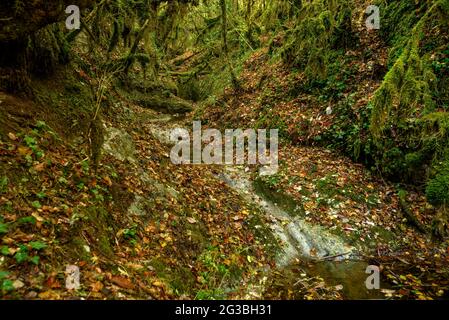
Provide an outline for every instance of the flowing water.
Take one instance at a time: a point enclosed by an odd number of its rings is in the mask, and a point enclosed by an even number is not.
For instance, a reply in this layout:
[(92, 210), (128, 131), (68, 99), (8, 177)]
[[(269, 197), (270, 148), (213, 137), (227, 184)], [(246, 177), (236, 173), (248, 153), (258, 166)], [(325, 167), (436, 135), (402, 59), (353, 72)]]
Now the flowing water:
[[(339, 287), (345, 299), (380, 299), (384, 297), (379, 290), (367, 290), (365, 282), (369, 275), (365, 271), (369, 264), (358, 257), (357, 250), (348, 244), (340, 237), (319, 226), (307, 222), (300, 213), (302, 209), (289, 199), (278, 194), (252, 181), (249, 171), (242, 166), (224, 166), (217, 178), (223, 181), (238, 193), (248, 203), (259, 208), (266, 216), (273, 234), (279, 239), (281, 246), (276, 258), (276, 269), (270, 272), (277, 277), (276, 281), (283, 283), (287, 287), (297, 283), (304, 271), (309, 277), (321, 277), (327, 285)], [(160, 124), (166, 124), (174, 120), (168, 115), (150, 122), (155, 126), (152, 131), (153, 135), (165, 144), (170, 144), (168, 127)], [(264, 288), (262, 283), (256, 291), (262, 292)]]
[(365, 283), (368, 276), (366, 269), (369, 264), (358, 257), (356, 249), (347, 244), (340, 238), (322, 227), (313, 225), (302, 218), (297, 212), (302, 210), (293, 204), (288, 198), (284, 198), (287, 204), (283, 206), (282, 199), (274, 192), (270, 196), (268, 188), (262, 188), (256, 183), (252, 182), (249, 175), (243, 167), (225, 167), (219, 177), (235, 190), (247, 201), (260, 207), (265, 213), (269, 219), (271, 229), (281, 243), (281, 250), (277, 255), (277, 271), (275, 275), (277, 281), (283, 283), (287, 287), (297, 283), (304, 271), (310, 277), (321, 277), (328, 286), (339, 286), (345, 299), (380, 299), (385, 296), (378, 290), (368, 290)]

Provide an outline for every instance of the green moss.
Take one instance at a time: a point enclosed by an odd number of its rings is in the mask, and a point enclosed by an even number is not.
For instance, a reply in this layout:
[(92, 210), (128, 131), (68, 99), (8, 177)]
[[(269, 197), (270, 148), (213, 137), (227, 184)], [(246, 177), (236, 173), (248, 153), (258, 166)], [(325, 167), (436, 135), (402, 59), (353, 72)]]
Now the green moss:
[(297, 23), (294, 28), (287, 33), (286, 38), (287, 40), (282, 49), (281, 55), (284, 61), (292, 65), (299, 67), (304, 70), (309, 79), (323, 79), (326, 77), (327, 67), (332, 49), (347, 48), (351, 46), (355, 43), (351, 23), (352, 7), (350, 1), (342, 0), (337, 1), (315, 0), (303, 4), (298, 14)]
[(445, 23), (448, 17), (447, 11), (442, 9), (448, 0), (421, 3), (391, 2), (387, 4), (388, 10), (383, 10), (383, 27), (380, 31), (394, 48), (389, 52), (392, 65), (370, 103), (372, 109), (369, 120), (369, 131), (370, 137), (365, 143), (372, 141), (369, 147), (370, 156), (377, 170), (397, 181), (422, 181), (428, 178), (427, 168), (432, 165), (435, 171), (439, 170), (434, 164), (437, 159), (441, 159), (442, 153), (447, 147), (449, 123), (447, 113), (442, 111), (447, 103), (445, 89), (440, 84), (444, 78), (440, 63), (445, 61), (444, 49), (448, 45), (440, 38), (445, 38), (449, 31)]
[(428, 202), (435, 206), (446, 206), (449, 202), (449, 157), (445, 157), (443, 160), (436, 165), (436, 169), (437, 173), (433, 178), (428, 181), (426, 189), (426, 195)]
[(88, 246), (87, 242), (81, 237), (76, 237), (71, 240), (71, 242), (69, 246), (71, 249), (67, 251), (72, 255), (74, 259), (78, 259), (82, 261), (90, 261), (91, 257), (90, 253), (86, 250)]
[(173, 114), (179, 114), (186, 113), (192, 111), (193, 107), (191, 103), (178, 97), (169, 95), (167, 96), (160, 96), (154, 95), (150, 96), (141, 94), (136, 92), (133, 96), (133, 101), (139, 104), (140, 106), (150, 108), (161, 112)]
[(79, 252), (82, 248), (85, 252), (84, 245), (88, 244), (81, 239), (86, 236), (90, 241), (89, 246), (100, 254), (109, 258), (114, 255), (113, 245), (113, 240), (116, 233), (114, 229), (115, 224), (107, 210), (100, 207), (87, 207), (89, 208), (82, 209), (79, 214), (81, 219), (77, 221), (73, 228), (73, 231), (75, 235), (73, 244), (77, 252), (83, 257), (86, 253)]
[(273, 203), (277, 204), (280, 208), (288, 213), (293, 216), (304, 216), (304, 210), (301, 204), (296, 201), (291, 197), (277, 190), (273, 189), (273, 184), (266, 180), (274, 177), (270, 176), (270, 177), (258, 178), (254, 181), (254, 186), (255, 190), (259, 195)]
[[(407, 37), (407, 41), (396, 40), (396, 44), (403, 48), (398, 56), (394, 49), (392, 55), (396, 60), (387, 74), (382, 84), (376, 92), (372, 102), (374, 106), (371, 119), (371, 131), (376, 140), (381, 139), (384, 131), (392, 123), (397, 123), (399, 119), (404, 119), (408, 117), (416, 117), (420, 112), (429, 113), (435, 110), (438, 102), (433, 100), (438, 91), (437, 82), (437, 76), (434, 74), (431, 59), (434, 54), (433, 46), (426, 45), (431, 41), (427, 35), (435, 33), (435, 29), (445, 28), (444, 24), (447, 19), (447, 13), (444, 9), (447, 4), (447, 0), (435, 1), (430, 8), (427, 4), (420, 6), (421, 12), (418, 20), (416, 16), (416, 9), (405, 2), (399, 2), (390, 5), (394, 13), (390, 14), (385, 23), (387, 32), (398, 34), (403, 33), (402, 37)], [(405, 27), (400, 31), (392, 30), (394, 23), (398, 23), (400, 27)], [(401, 21), (397, 21), (399, 16), (405, 16)]]
[(391, 123), (397, 123), (399, 119), (405, 119), (415, 114), (420, 109), (433, 109), (431, 85), (437, 79), (430, 69), (425, 57), (420, 57), (418, 53), (419, 41), (415, 39), (409, 43), (407, 48), (392, 68), (387, 74), (380, 88), (377, 90), (373, 99), (373, 110), (371, 118), (371, 132), (376, 139), (381, 139), (384, 130)]
[(164, 280), (169, 283), (171, 288), (175, 294), (180, 295), (195, 296), (196, 281), (195, 277), (190, 269), (186, 267), (179, 265), (171, 266), (158, 258), (151, 259), (150, 265), (155, 269), (156, 273), (159, 278)]

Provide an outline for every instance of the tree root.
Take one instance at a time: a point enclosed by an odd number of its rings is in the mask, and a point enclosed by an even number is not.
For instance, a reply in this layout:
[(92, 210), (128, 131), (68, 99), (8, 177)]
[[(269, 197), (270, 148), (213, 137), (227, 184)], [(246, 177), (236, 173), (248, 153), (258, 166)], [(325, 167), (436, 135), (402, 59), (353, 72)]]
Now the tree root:
[(398, 194), (401, 208), (404, 215), (410, 225), (414, 227), (420, 232), (424, 234), (428, 234), (429, 232), (428, 228), (420, 222), (416, 216), (414, 214), (409, 207), (406, 199), (406, 195), (405, 191), (402, 190), (398, 192)]

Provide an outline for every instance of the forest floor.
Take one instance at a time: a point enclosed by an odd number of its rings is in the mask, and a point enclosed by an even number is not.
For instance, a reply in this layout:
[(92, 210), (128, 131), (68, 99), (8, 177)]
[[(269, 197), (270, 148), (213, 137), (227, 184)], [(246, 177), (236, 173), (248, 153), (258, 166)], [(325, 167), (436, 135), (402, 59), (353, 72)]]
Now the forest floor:
[[(432, 299), (449, 298), (449, 241), (434, 238), (415, 229), (406, 219), (395, 186), (352, 160), (322, 147), (306, 146), (307, 142), (332, 124), (333, 115), (325, 115), (322, 104), (314, 96), (301, 94), (294, 100), (282, 100), (292, 87), (301, 86), (303, 78), (300, 73), (290, 73), (280, 64), (271, 65), (265, 49), (254, 53), (246, 63), (241, 78), (243, 90), (237, 93), (228, 88), (217, 105), (197, 110), (183, 118), (162, 114), (129, 102), (114, 91), (109, 94), (115, 102), (105, 116), (105, 143), (98, 171), (89, 162), (85, 142), (61, 137), (68, 123), (52, 128), (42, 121), (49, 112), (31, 101), (0, 93), (0, 107), (9, 116), (0, 115), (1, 129), (7, 131), (0, 139), (0, 295), (4, 299), (213, 299), (221, 298), (316, 299), (378, 298), (393, 299)], [(259, 178), (257, 166), (228, 167), (205, 165), (175, 165), (171, 163), (168, 134), (173, 127), (191, 128), (193, 120), (200, 118), (206, 127), (221, 129), (252, 128), (265, 124), (256, 122), (262, 116), (284, 119), (283, 129), (291, 139), (280, 141), (278, 174)], [(340, 259), (346, 252), (325, 256), (312, 246), (307, 259), (299, 255), (291, 258), (285, 266), (277, 263), (284, 247), (273, 231), (295, 223), (301, 219), (301, 226), (320, 226), (317, 236), (330, 235), (353, 247), (355, 253), (346, 260)], [(364, 90), (357, 91), (355, 108), (369, 100), (379, 81), (374, 77), (366, 77), (370, 64), (356, 59), (360, 52), (348, 52), (348, 62), (357, 70), (349, 80)], [(408, 189), (406, 201), (409, 209), (424, 226), (431, 223), (433, 212), (422, 193)], [(365, 288), (365, 268), (369, 265), (381, 266), (382, 289), (370, 295)], [(66, 267), (74, 265), (81, 270), (81, 287), (77, 290), (65, 289)], [(363, 47), (379, 53), (381, 64), (385, 64), (386, 54), (381, 42), (367, 38)], [(299, 216), (287, 220), (268, 214), (264, 203), (290, 214), (298, 208)], [(233, 187), (223, 176), (230, 180), (244, 182), (242, 188)], [(307, 130), (301, 131), (301, 123), (308, 123)]]
[[(316, 262), (295, 257), (287, 267), (277, 268), (275, 259), (281, 250), (270, 229), (270, 217), (219, 178), (224, 167), (203, 165), (198, 166), (174, 165), (169, 161), (170, 145), (166, 144), (167, 132), (174, 127), (190, 128), (192, 118), (176, 119), (129, 103), (126, 110), (128, 122), (119, 120), (126, 109), (117, 109), (118, 116), (105, 122), (108, 129), (105, 154), (98, 172), (94, 174), (77, 146), (61, 144), (57, 135), (42, 122), (32, 128), (9, 133), (7, 139), (1, 141), (2, 191), (0, 201), (2, 212), (1, 282), (4, 298), (91, 298), (96, 299), (241, 298), (347, 299), (343, 286), (350, 285), (344, 280), (354, 276), (342, 261), (331, 262), (341, 271), (337, 278), (332, 270), (321, 274)], [(429, 299), (447, 296), (449, 251), (447, 242), (438, 242), (408, 226), (402, 214), (394, 187), (371, 174), (360, 165), (325, 149), (294, 146), (281, 142), (279, 173), (262, 181), (272, 192), (285, 195), (303, 208), (303, 217), (308, 223), (321, 226), (359, 248), (364, 267), (371, 264), (381, 265), (383, 283), (388, 283), (388, 287), (379, 293), (381, 297)], [(81, 269), (81, 290), (69, 291), (64, 288), (65, 266), (74, 264)], [(421, 194), (409, 193), (408, 201), (411, 208), (423, 222), (427, 221), (425, 200)], [(240, 168), (253, 180), (257, 180), (257, 167)], [(358, 285), (364, 288), (364, 282), (358, 278)]]
[[(381, 176), (333, 150), (313, 146), (322, 133), (333, 124), (336, 116), (332, 111), (327, 115), (325, 106), (313, 95), (302, 91), (294, 98), (290, 98), (292, 88), (300, 88), (304, 86), (302, 73), (289, 72), (283, 63), (270, 61), (268, 49), (261, 49), (253, 54), (245, 63), (240, 79), (242, 86), (239, 90), (227, 89), (216, 105), (198, 110), (194, 117), (202, 119), (207, 128), (250, 128), (279, 127), (281, 136), (279, 155), (280, 168), (278, 174), (260, 179), (267, 188), (301, 207), (305, 220), (315, 225), (320, 225), (359, 247), (371, 263), (382, 266), (384, 279), (395, 289), (385, 289), (384, 297), (423, 299), (447, 296), (449, 247), (447, 239), (436, 239), (427, 232), (416, 228), (410, 220), (410, 211), (420, 225), (430, 226), (436, 212), (427, 202), (423, 193), (413, 188), (407, 188), (405, 203), (399, 200), (397, 185), (384, 180)], [(368, 101), (379, 84), (379, 80), (370, 66), (372, 61), (361, 59), (364, 50), (371, 50), (378, 57), (379, 67), (386, 65), (387, 51), (374, 33), (361, 39), (362, 45), (356, 51), (348, 51), (348, 70), (354, 70), (348, 79), (340, 81), (346, 85), (340, 94), (347, 96), (352, 95), (355, 102), (352, 108), (357, 109)], [(298, 286), (291, 286), (292, 281), (284, 274), (274, 282), (280, 282), (278, 288), (287, 286), (288, 290), (273, 290), (284, 298), (304, 298), (298, 293)], [(253, 169), (253, 180), (257, 179), (257, 171)]]
[[(411, 226), (404, 215), (394, 184), (388, 182), (346, 157), (337, 155), (334, 151), (315, 147), (297, 146), (282, 140), (279, 152), (280, 168), (276, 175), (259, 178), (257, 166), (182, 166), (178, 170), (184, 174), (186, 169), (197, 172), (196, 178), (199, 186), (220, 184), (221, 188), (212, 197), (223, 203), (216, 208), (226, 207), (225, 203), (239, 200), (245, 202), (247, 208), (243, 213), (230, 217), (238, 231), (241, 223), (254, 215), (269, 228), (263, 232), (271, 233), (273, 216), (261, 209), (259, 203), (254, 203), (238, 190), (230, 188), (217, 178), (224, 173), (247, 177), (247, 181), (261, 183), (269, 193), (265, 199), (281, 207), (294, 205), (301, 208), (301, 214), (305, 221), (315, 226), (320, 226), (341, 238), (347, 243), (356, 247), (359, 255), (355, 258), (342, 261), (336, 257), (323, 260), (311, 249), (312, 259), (302, 259), (299, 255), (286, 266), (276, 266), (272, 260), (282, 252), (282, 246), (263, 250), (257, 258), (260, 262), (253, 267), (250, 290), (235, 289), (235, 297), (301, 299), (388, 298), (433, 299), (445, 296), (449, 287), (449, 242), (435, 239)], [(170, 116), (154, 113), (136, 106), (139, 119), (146, 119), (142, 114), (148, 114), (149, 120), (144, 120), (139, 127), (157, 137), (167, 155), (172, 145), (167, 141), (169, 130), (179, 127), (190, 129), (195, 115), (169, 120)], [(424, 195), (409, 190), (407, 197), (409, 208), (423, 224), (429, 224), (432, 219), (432, 210), (426, 203)], [(369, 264), (380, 265), (382, 274), (383, 290), (368, 294), (364, 289), (366, 276), (365, 269)], [(256, 235), (256, 242), (263, 247), (270, 242)], [(254, 222), (249, 222), (247, 232), (254, 233)], [(243, 190), (257, 198), (261, 195), (253, 190)], [(251, 263), (253, 258), (247, 256), (243, 263)], [(216, 230), (212, 227), (211, 232), (216, 234)], [(246, 282), (241, 288), (247, 288)], [(243, 242), (245, 237), (239, 237)]]

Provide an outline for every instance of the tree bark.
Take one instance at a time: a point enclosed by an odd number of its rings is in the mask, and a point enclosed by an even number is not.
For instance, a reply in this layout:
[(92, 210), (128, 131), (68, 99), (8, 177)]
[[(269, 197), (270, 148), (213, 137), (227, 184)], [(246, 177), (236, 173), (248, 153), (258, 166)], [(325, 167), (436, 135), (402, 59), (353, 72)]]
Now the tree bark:
[[(21, 1), (1, 0), (0, 5), (0, 46), (2, 49), (2, 54), (0, 54), (0, 88), (9, 92), (22, 92), (29, 93), (29, 74), (33, 64), (33, 55), (29, 55), (30, 50), (33, 51), (32, 43), (42, 42), (42, 39), (36, 37), (34, 42), (30, 41), (38, 31), (56, 22), (64, 20), (66, 16), (65, 11), (66, 7), (74, 3), (72, 0), (57, 0), (49, 1), (45, 0)], [(77, 4), (81, 9), (85, 8), (94, 4), (97, 0), (80, 0)]]
[[(29, 35), (33, 34), (47, 25), (64, 20), (66, 16), (65, 11), (66, 7), (73, 4), (73, 0), (54, 0), (14, 1), (2, 0), (0, 3), (0, 43), (7, 43), (15, 41), (20, 41), (26, 39)], [(97, 0), (80, 0), (75, 3), (82, 9), (94, 4)]]

